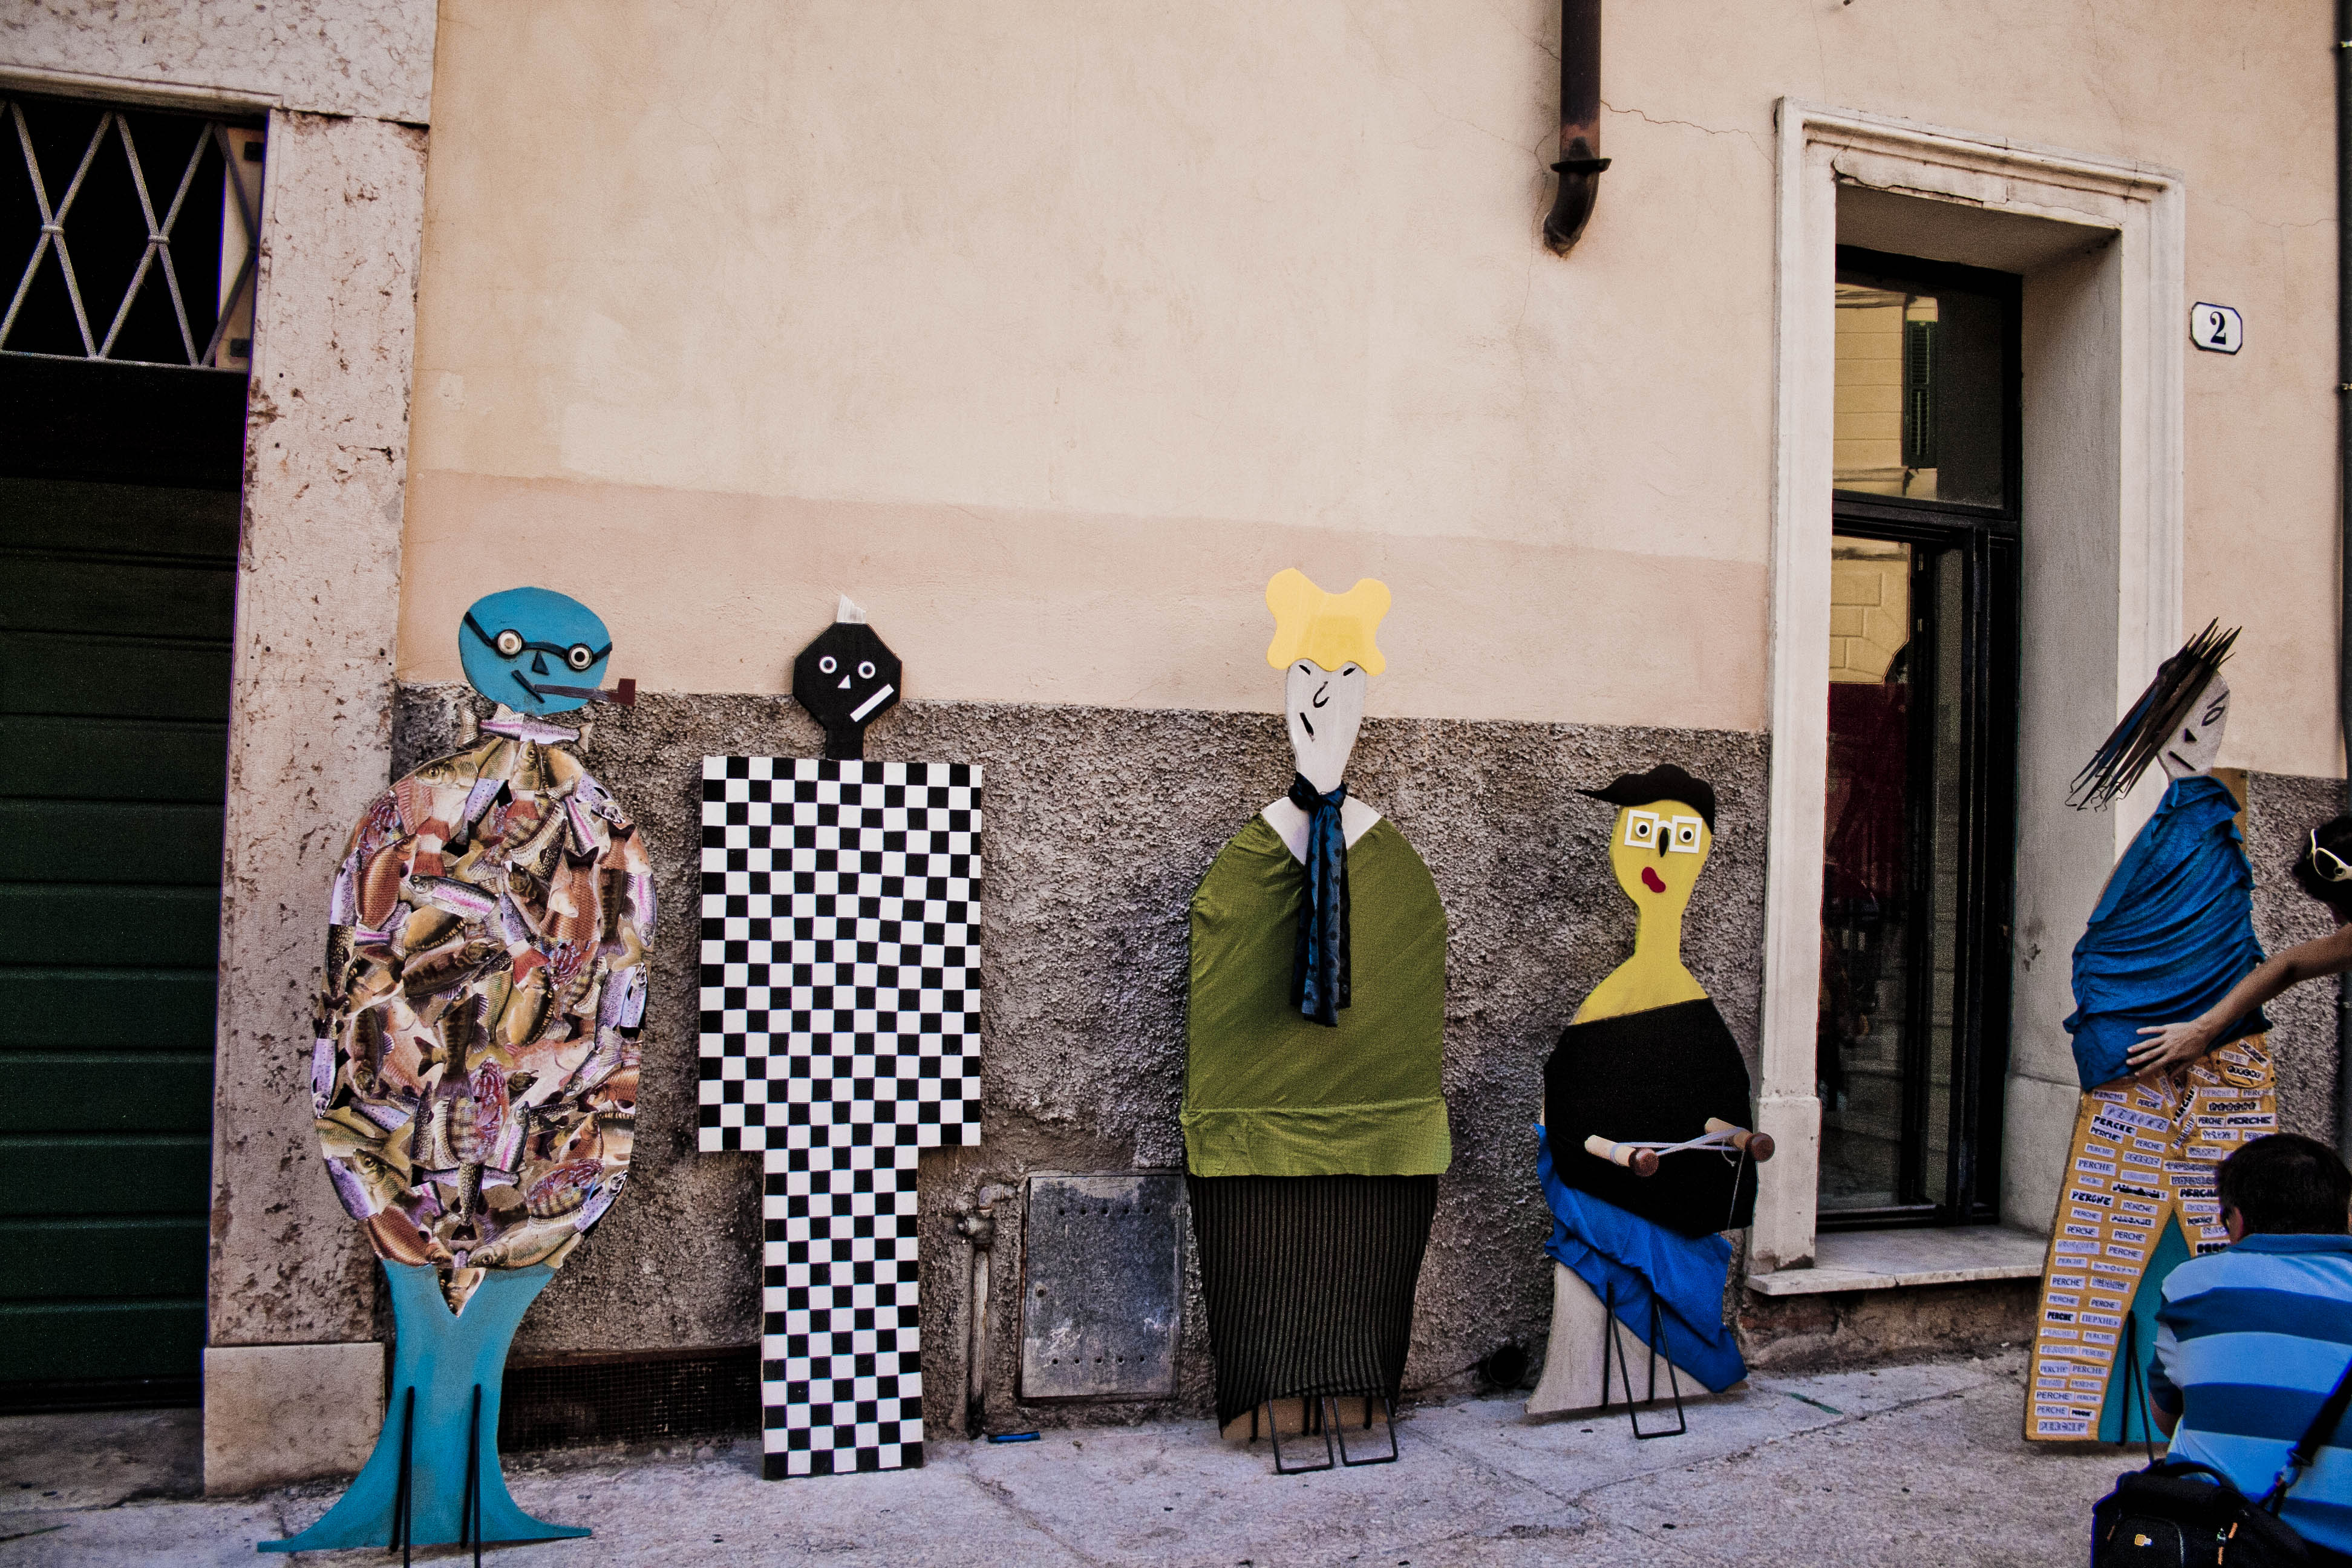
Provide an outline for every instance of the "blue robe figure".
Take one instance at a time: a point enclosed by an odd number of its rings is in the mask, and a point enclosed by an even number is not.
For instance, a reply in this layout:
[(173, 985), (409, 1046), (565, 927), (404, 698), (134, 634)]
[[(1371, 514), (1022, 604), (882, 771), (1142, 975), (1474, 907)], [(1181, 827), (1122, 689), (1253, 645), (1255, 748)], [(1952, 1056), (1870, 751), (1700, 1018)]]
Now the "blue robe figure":
[(2171, 779), (2156, 812), (2122, 855), (2074, 952), (2074, 1011), (2066, 1020), (2084, 1092), (2055, 1208), (2039, 1306), (2024, 1436), (2042, 1441), (2157, 1441), (2142, 1393), (2164, 1278), (2185, 1258), (2228, 1246), (2215, 1191), (2215, 1167), (2244, 1142), (2276, 1131), (2274, 1079), (2260, 1010), (2231, 1025), (2207, 1056), (2140, 1081), (2126, 1060), (2143, 1028), (2193, 1017), (2210, 1008), (2264, 958), (2252, 923), (2252, 879), (2233, 819), (2239, 804), (2211, 773), (2228, 718), (2229, 688), (2217, 670), (2234, 637), (2209, 626), (2170, 660), (2077, 779), (2073, 805), (2103, 806), (2124, 795), (2153, 762)]
[[(2065, 1019), (2083, 1089), (2095, 1089), (2127, 1077), (2126, 1052), (2140, 1041), (2139, 1029), (2195, 1016), (2210, 1007), (2264, 959), (2252, 922), (2252, 875), (2234, 821), (2240, 805), (2226, 785), (2202, 772), (2176, 779), (2121, 858), (2073, 952), (2073, 986), (2077, 1010)], [(2225, 1030), (2221, 1044), (2266, 1030), (2269, 1021), (2258, 1010)]]

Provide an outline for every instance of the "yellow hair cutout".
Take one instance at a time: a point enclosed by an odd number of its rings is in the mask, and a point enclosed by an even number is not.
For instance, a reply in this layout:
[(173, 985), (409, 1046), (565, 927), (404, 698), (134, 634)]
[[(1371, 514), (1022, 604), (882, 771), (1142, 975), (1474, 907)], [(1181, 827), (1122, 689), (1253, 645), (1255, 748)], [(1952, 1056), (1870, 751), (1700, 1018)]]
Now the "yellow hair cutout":
[(1270, 667), (1279, 669), (1302, 658), (1334, 672), (1352, 660), (1369, 675), (1381, 674), (1386, 663), (1374, 639), (1378, 626), (1391, 606), (1390, 588), (1376, 579), (1360, 579), (1346, 594), (1333, 595), (1322, 590), (1300, 571), (1293, 567), (1277, 574), (1266, 585), (1265, 600), (1276, 621), (1276, 633), (1266, 653)]

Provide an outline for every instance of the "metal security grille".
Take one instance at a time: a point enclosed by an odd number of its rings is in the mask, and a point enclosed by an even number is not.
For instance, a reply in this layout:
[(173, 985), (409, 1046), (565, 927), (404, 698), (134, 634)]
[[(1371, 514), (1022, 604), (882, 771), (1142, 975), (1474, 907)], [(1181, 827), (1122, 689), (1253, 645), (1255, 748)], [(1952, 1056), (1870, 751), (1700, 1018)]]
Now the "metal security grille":
[(248, 362), (262, 181), (263, 133), (257, 124), (31, 96), (0, 99), (0, 287), (9, 289), (5, 315), (0, 315), (0, 351), (141, 363), (243, 370)]
[(755, 1435), (761, 1426), (758, 1346), (563, 1360), (509, 1366), (503, 1377), (498, 1447), (508, 1453), (578, 1446), (662, 1444)]

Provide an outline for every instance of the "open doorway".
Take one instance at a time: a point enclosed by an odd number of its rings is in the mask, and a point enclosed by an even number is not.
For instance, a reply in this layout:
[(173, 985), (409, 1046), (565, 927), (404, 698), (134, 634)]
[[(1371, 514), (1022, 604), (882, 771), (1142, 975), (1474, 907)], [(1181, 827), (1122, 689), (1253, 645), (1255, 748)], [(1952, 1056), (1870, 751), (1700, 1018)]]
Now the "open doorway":
[(1987, 1222), (1998, 1216), (2001, 1090), (2007, 1058), (2017, 710), (2019, 283), (2016, 276), (1842, 248), (1837, 274), (1835, 458), (1817, 1077), (1822, 1112), (1819, 1217), (1822, 1227)]

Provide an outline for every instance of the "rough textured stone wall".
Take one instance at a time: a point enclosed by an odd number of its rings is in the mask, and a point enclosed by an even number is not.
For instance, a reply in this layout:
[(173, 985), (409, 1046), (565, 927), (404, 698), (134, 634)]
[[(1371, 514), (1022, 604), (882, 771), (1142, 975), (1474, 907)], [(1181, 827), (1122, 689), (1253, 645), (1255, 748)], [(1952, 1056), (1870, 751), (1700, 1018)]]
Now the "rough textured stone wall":
[[(1290, 756), (1276, 715), (908, 702), (870, 731), (874, 758), (972, 762), (987, 767), (983, 915), (984, 1143), (928, 1155), (922, 1170), (926, 1364), (935, 1418), (952, 1430), (963, 1380), (965, 1245), (951, 1235), (953, 1209), (1000, 1189), (992, 1316), (991, 1404), (998, 1420), (1121, 1419), (1149, 1406), (1012, 1407), (1019, 1332), (1020, 1183), (1029, 1172), (1179, 1168), (1187, 901), (1215, 852), (1289, 781)], [(1603, 846), (1612, 811), (1573, 792), (1667, 759), (1716, 784), (1721, 805), (1716, 849), (1686, 921), (1685, 955), (1753, 1058), (1763, 901), (1764, 740), (1746, 733), (1372, 719), (1364, 725), (1350, 786), (1388, 814), (1430, 864), (1451, 922), (1444, 1083), (1455, 1140), (1417, 1304), (1409, 1385), (1460, 1384), (1475, 1361), (1508, 1341), (1539, 1354), (1549, 1308), (1549, 1219), (1534, 1180), (1532, 1132), (1544, 1058), (1581, 995), (1631, 949), (1633, 909), (1610, 879)], [(628, 1194), (524, 1321), (516, 1349), (525, 1354), (747, 1342), (758, 1333), (758, 1157), (695, 1152), (699, 759), (721, 752), (815, 755), (819, 733), (788, 698), (649, 695), (633, 710), (598, 710), (588, 764), (644, 826), (656, 850), (662, 912), (636, 1161)], [(394, 766), (402, 771), (452, 743), (462, 687), (404, 688), (395, 715)], [(1208, 1363), (1196, 1297), (1179, 1363), (1180, 1405), (1205, 1408)]]
[[(2268, 953), (2328, 933), (2335, 924), (2326, 909), (2303, 892), (2291, 879), (2287, 869), (2309, 830), (2343, 811), (2345, 785), (2341, 780), (2254, 773), (2248, 776), (2245, 835), (2255, 878), (2254, 918), (2258, 938)], [(2334, 1144), (2336, 1133), (2337, 984), (2323, 982), (2298, 986), (2267, 1008), (2273, 1024), (2270, 1037), (2279, 1078), (2279, 1108), (2283, 1128)]]
[(0, 61), (58, 72), (263, 98), (290, 110), (357, 116), (420, 124), (427, 121), (436, 14), (431, 0), (275, 0), (268, 4), (225, 4), (218, 0), (22, 0), (0, 12)]

